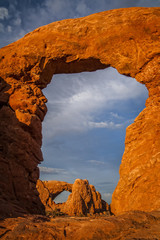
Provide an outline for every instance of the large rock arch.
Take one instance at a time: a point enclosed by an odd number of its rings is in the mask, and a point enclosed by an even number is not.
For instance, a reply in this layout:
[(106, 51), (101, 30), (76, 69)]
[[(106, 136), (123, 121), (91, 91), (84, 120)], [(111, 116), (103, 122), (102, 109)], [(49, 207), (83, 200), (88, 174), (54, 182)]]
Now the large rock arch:
[(160, 117), (159, 113), (160, 97), (159, 93), (160, 65), (160, 8), (132, 8), (128, 9), (120, 9), (94, 14), (87, 17), (76, 19), (72, 19), (56, 22), (37, 29), (23, 38), (0, 50), (0, 77), (1, 83), (0, 88), (1, 92), (0, 99), (0, 117), (1, 121), (0, 128), (0, 189), (1, 193), (0, 198), (1, 214), (19, 214), (19, 212), (42, 213), (43, 209), (36, 188), (36, 182), (39, 176), (38, 163), (43, 160), (40, 148), (41, 146), (41, 123), (46, 113), (46, 108), (45, 104), (46, 100), (41, 91), (51, 80), (53, 74), (64, 73), (69, 73), (85, 71), (91, 71), (104, 68), (111, 66), (115, 68), (122, 74), (128, 75), (136, 78), (136, 80), (146, 85), (149, 92), (149, 97), (146, 103), (146, 107), (140, 114), (132, 125), (127, 128), (125, 145), (125, 149), (120, 170), (120, 180), (114, 193), (111, 206), (114, 213), (118, 213), (130, 210), (142, 210), (149, 211), (160, 208)]
[[(39, 193), (39, 196), (42, 202), (45, 207), (45, 211), (52, 214), (55, 211), (61, 212), (61, 213), (73, 216), (73, 215), (77, 216), (90, 214), (92, 215), (98, 213), (103, 213), (101, 212), (109, 213), (109, 205), (101, 198), (101, 194), (97, 191), (96, 190), (94, 186), (89, 184), (88, 180), (76, 179), (74, 183), (75, 184), (72, 184), (65, 182), (53, 180), (49, 181), (44, 181), (38, 180), (37, 183), (37, 189)], [(56, 204), (55, 199), (59, 194), (63, 192), (63, 191), (67, 191), (71, 193), (66, 201), (62, 203), (57, 203)]]

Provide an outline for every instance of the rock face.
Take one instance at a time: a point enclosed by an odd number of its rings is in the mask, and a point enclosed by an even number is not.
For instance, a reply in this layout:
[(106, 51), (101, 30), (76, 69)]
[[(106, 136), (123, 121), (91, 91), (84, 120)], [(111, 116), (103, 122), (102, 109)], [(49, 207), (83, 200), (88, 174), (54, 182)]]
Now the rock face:
[[(89, 184), (88, 180), (86, 180), (76, 179), (74, 184), (70, 184), (65, 182), (55, 181), (44, 181), (38, 180), (37, 183), (37, 189), (39, 193), (40, 198), (42, 202), (45, 207), (46, 211), (54, 211), (55, 209), (65, 214), (73, 216), (77, 216), (91, 214), (91, 215), (109, 210), (109, 206), (105, 201), (101, 199), (101, 194), (97, 191), (96, 191), (94, 186)], [(65, 190), (71, 192), (72, 192), (69, 196), (67, 201), (63, 203), (56, 204), (54, 201), (55, 197)]]
[(141, 83), (145, 84), (149, 92), (149, 97), (146, 103), (146, 107), (131, 126), (127, 128), (125, 146), (125, 150), (120, 168), (120, 180), (116, 189), (113, 195), (111, 207), (115, 214), (130, 210), (143, 210), (148, 211), (160, 209), (160, 131), (160, 116), (159, 112), (160, 100), (160, 28), (159, 24), (160, 20), (160, 8), (132, 8), (128, 9), (119, 9), (95, 14), (83, 18), (66, 20), (53, 23), (37, 29), (23, 38), (0, 50), (0, 117), (1, 121), (0, 128), (0, 215), (19, 214), (20, 212), (39, 213), (44, 213), (36, 188), (36, 182), (39, 176), (39, 172), (37, 165), (43, 160), (41, 152), (41, 123), (46, 113), (46, 108), (45, 104), (46, 100), (41, 91), (51, 80), (53, 74), (64, 73), (73, 73), (101, 69), (111, 66), (115, 68), (121, 73), (135, 78)]

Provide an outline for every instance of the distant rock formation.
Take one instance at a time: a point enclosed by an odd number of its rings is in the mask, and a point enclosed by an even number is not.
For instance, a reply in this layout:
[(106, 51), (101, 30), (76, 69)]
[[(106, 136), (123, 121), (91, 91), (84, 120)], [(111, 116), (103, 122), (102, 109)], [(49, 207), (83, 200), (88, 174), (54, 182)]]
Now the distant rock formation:
[(110, 66), (115, 68), (122, 74), (133, 77), (139, 82), (146, 85), (149, 92), (149, 97), (146, 102), (146, 108), (141, 112), (132, 125), (128, 127), (126, 131), (125, 150), (120, 168), (120, 180), (113, 194), (111, 207), (112, 213), (119, 214), (126, 211), (137, 210), (150, 211), (160, 209), (160, 113), (160, 28), (160, 8), (128, 8), (108, 11), (77, 19), (72, 19), (60, 21), (38, 28), (21, 39), (5, 47), (0, 50), (0, 207), (0, 215), (8, 216), (23, 213), (45, 213), (35, 185), (39, 176), (38, 164), (43, 160), (41, 150), (42, 139), (41, 132), (42, 122), (47, 110), (45, 104), (47, 100), (41, 91), (51, 81), (53, 74), (68, 73), (76, 73), (84, 71), (92, 71)]
[[(104, 212), (105, 211), (109, 211), (109, 206), (105, 201), (101, 199), (101, 194), (97, 191), (96, 191), (94, 186), (89, 184), (88, 180), (86, 180), (76, 179), (74, 184), (70, 184), (65, 182), (57, 181), (44, 181), (38, 180), (37, 183), (37, 189), (39, 193), (40, 198), (42, 202), (45, 207), (46, 211), (54, 211), (55, 209), (65, 214), (73, 216), (87, 215), (88, 214), (92, 215), (96, 213)], [(59, 195), (62, 191), (67, 191), (71, 192), (66, 202), (57, 204), (54, 201), (55, 197)]]
[[(36, 186), (39, 193), (39, 198), (40, 196), (41, 201), (45, 207), (45, 210), (48, 211), (52, 211), (58, 208), (59, 204), (56, 204), (54, 201), (54, 200), (61, 192), (66, 191), (72, 192), (72, 184), (66, 182), (53, 180), (51, 181), (44, 181), (38, 180)], [(60, 205), (61, 207), (61, 204)]]

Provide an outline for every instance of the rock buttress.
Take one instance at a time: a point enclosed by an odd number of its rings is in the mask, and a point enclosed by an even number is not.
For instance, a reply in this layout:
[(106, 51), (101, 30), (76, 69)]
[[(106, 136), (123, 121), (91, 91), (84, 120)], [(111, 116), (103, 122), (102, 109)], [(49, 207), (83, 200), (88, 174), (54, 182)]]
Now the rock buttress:
[(122, 74), (134, 77), (140, 82), (147, 86), (149, 93), (149, 97), (146, 103), (146, 107), (131, 126), (127, 129), (126, 135), (125, 150), (120, 169), (120, 180), (116, 189), (113, 195), (112, 204), (112, 210), (115, 214), (130, 210), (154, 210), (160, 208), (160, 178), (159, 174), (160, 164), (159, 157), (160, 141), (160, 122), (159, 107), (160, 101), (159, 97), (160, 83), (160, 8), (131, 8), (127, 9), (118, 9), (95, 14), (82, 18), (65, 20), (53, 23), (39, 28), (28, 34), (23, 38), (1, 49), (0, 50), (0, 117), (1, 121), (0, 128), (0, 215), (24, 212), (43, 212), (41, 203), (36, 188), (36, 182), (39, 176), (39, 172), (37, 165), (42, 161), (41, 146), (41, 123), (46, 112), (46, 108), (45, 104), (46, 100), (41, 91), (51, 80), (53, 74), (64, 73), (73, 73), (85, 71), (92, 71), (105, 68), (111, 66), (115, 68)]

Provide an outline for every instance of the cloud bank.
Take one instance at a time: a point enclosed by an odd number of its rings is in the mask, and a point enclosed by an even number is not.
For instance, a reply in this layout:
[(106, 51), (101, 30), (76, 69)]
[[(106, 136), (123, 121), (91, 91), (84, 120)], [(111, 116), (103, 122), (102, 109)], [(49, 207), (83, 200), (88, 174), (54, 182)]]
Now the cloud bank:
[[(121, 108), (120, 102), (123, 103), (129, 101), (135, 101), (143, 96), (147, 97), (147, 93), (142, 85), (138, 83), (133, 79), (120, 75), (114, 68), (110, 68), (90, 73), (73, 74), (67, 75), (58, 75), (53, 77), (53, 81), (44, 92), (45, 95), (48, 99), (48, 113), (43, 124), (43, 136), (46, 138), (52, 138), (58, 135), (87, 131), (98, 128), (117, 129), (125, 126), (129, 119), (125, 119), (116, 112), (112, 111)], [(110, 118), (102, 120), (97, 116), (104, 112), (110, 116)]]
[(0, 7), (0, 19), (3, 20), (6, 18), (7, 20), (8, 16), (8, 9), (3, 7)]
[(39, 171), (40, 169), (41, 174), (50, 174), (54, 175), (63, 174), (67, 174), (67, 171), (65, 169), (55, 168), (43, 167), (39, 166)]
[[(148, 95), (146, 88), (142, 85), (136, 82), (136, 80), (119, 74), (114, 68), (109, 68), (104, 70), (99, 70), (95, 72), (76, 74), (63, 74), (53, 76), (52, 81), (44, 91), (48, 99), (48, 112), (43, 123), (43, 145), (44, 157), (46, 161), (44, 164), (58, 168), (67, 169), (68, 175), (62, 173), (56, 175), (48, 174), (46, 179), (54, 179), (72, 182), (77, 178), (87, 178), (91, 184), (95, 185), (97, 190), (103, 194), (107, 193), (104, 197), (107, 201), (111, 201), (111, 196), (119, 178), (118, 170), (124, 149), (125, 129), (133, 120), (144, 107), (144, 102)], [(42, 172), (41, 176), (45, 176)], [(105, 184), (98, 184), (102, 182)]]

